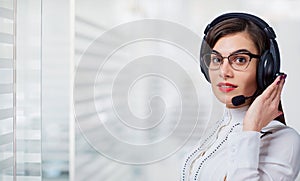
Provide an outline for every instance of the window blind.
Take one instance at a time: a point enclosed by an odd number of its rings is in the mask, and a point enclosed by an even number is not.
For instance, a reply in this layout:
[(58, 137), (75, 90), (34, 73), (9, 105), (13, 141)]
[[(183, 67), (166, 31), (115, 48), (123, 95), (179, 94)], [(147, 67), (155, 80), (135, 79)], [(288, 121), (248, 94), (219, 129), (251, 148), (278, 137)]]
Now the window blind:
[[(130, 167), (113, 162), (97, 152), (93, 148), (86, 140), (83, 134), (77, 124), (76, 129), (76, 147), (75, 164), (75, 175), (76, 181), (95, 180), (118, 180), (122, 177), (122, 180), (133, 180), (133, 176), (127, 173), (133, 172)], [(76, 16), (75, 21), (75, 59), (76, 63), (78, 63), (86, 48), (94, 39), (94, 35), (97, 35), (102, 33), (106, 30), (106, 26), (99, 24), (95, 23), (90, 20), (80, 16)], [(92, 118), (97, 117), (94, 113), (84, 109), (85, 111), (76, 113), (76, 117), (84, 120), (88, 120)], [(79, 100), (74, 100), (76, 105), (84, 107), (87, 102), (94, 98), (87, 95), (83, 95)], [(82, 90), (86, 89), (89, 83), (83, 81), (78, 88), (78, 89)], [(92, 128), (88, 131), (96, 137), (98, 136), (97, 129)], [(87, 77), (89, 74), (89, 70), (94, 70), (98, 68), (91, 66), (85, 68)], [(102, 46), (105, 48), (106, 46), (110, 46), (109, 42), (104, 42)], [(86, 55), (91, 57), (96, 56), (102, 56), (95, 52), (95, 54)], [(96, 96), (102, 101), (101, 96), (102, 93)]]
[(18, 0), (16, 6), (16, 65), (17, 69), (16, 76), (16, 177), (17, 181), (40, 181), (42, 176), (41, 169), (41, 121), (42, 123), (41, 114), (41, 37), (41, 0)]
[(14, 32), (14, 25), (15, 21), (14, 16), (14, 4), (13, 0), (0, 1), (0, 68), (0, 180), (7, 181), (11, 181), (15, 179), (15, 168), (14, 170), (15, 162), (15, 125), (16, 121), (15, 110), (15, 95), (14, 91), (15, 79), (15, 65), (14, 61), (15, 57), (14, 40), (15, 35)]

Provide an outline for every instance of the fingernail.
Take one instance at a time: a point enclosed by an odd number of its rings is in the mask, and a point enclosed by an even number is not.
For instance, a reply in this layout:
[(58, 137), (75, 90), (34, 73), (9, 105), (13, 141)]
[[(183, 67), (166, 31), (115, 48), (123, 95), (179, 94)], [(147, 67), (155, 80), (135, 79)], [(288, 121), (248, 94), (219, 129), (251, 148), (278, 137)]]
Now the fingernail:
[(285, 79), (285, 77), (286, 76), (282, 75), (280, 76), (280, 80)]
[(279, 85), (281, 81), (279, 81), (275, 84), (278, 85)]

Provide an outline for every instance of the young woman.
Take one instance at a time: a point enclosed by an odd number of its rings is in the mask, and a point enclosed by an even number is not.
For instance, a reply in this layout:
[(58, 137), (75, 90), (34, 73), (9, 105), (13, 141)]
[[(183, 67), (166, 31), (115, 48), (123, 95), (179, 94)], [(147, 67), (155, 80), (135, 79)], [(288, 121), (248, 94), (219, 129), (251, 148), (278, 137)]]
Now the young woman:
[(253, 15), (242, 13), (228, 13), (218, 17), (208, 25), (202, 45), (200, 63), (202, 72), (210, 83), (214, 94), (218, 100), (226, 105), (224, 114), (209, 133), (208, 132), (195, 150), (188, 154), (183, 166), (182, 180), (217, 181), (221, 180), (238, 181), (252, 180), (273, 181), (287, 181), (296, 180), (300, 167), (300, 135), (293, 129), (287, 126), (286, 127), (280, 100), (283, 87), (285, 82), (286, 74), (278, 74), (280, 65), (279, 53), (273, 30), (261, 19)]

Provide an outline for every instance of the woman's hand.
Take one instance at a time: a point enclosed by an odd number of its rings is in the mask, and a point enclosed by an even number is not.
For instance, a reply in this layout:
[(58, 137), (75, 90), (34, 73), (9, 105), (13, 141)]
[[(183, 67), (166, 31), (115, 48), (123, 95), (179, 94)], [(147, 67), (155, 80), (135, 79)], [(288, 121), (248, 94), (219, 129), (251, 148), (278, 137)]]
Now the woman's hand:
[(273, 83), (265, 89), (263, 93), (255, 99), (247, 111), (245, 117), (244, 116), (243, 129), (245, 131), (256, 131), (260, 132), (263, 127), (264, 127), (275, 118), (284, 113), (280, 111), (279, 112), (278, 107), (281, 98), (281, 94), (284, 83), (285, 82), (286, 74), (277, 77)]

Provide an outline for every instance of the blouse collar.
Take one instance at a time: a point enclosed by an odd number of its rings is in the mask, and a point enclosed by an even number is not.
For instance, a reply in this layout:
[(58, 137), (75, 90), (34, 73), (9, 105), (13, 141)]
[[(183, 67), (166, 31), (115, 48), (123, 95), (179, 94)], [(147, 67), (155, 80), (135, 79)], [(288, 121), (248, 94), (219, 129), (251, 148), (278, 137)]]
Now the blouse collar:
[(228, 123), (242, 123), (247, 110), (248, 110), (249, 106), (248, 104), (247, 106), (245, 106), (238, 108), (225, 108), (224, 114), (223, 116), (223, 120)]

